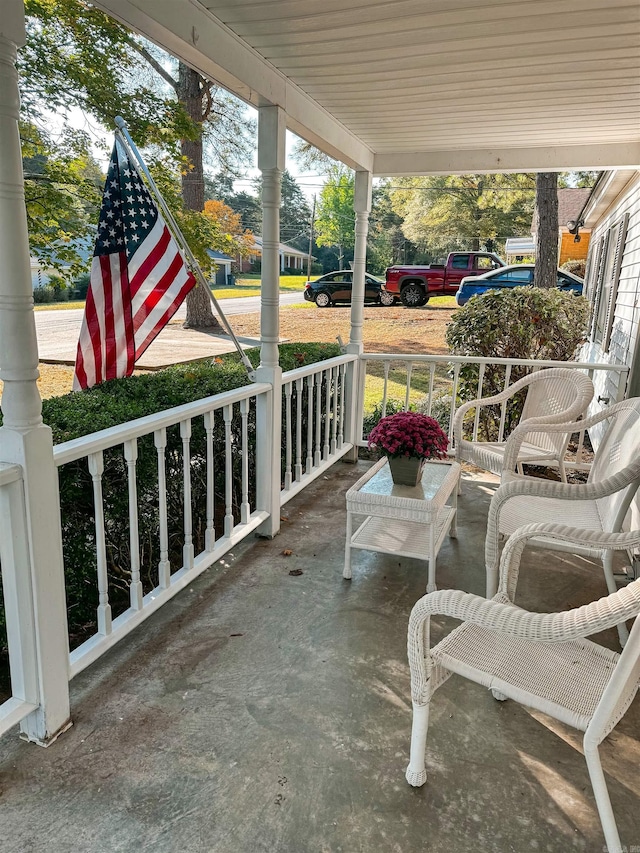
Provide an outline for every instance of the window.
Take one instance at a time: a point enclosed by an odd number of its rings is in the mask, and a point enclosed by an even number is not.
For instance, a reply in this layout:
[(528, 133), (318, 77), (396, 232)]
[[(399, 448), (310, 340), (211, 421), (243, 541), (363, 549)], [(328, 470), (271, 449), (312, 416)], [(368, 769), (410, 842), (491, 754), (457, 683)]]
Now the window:
[(479, 255), (475, 257), (474, 268), (480, 270), (487, 271), (498, 268), (499, 264), (491, 256), (485, 255)]
[(627, 213), (611, 227), (600, 246), (600, 255), (597, 272), (594, 311), (593, 340), (601, 343), (603, 352), (608, 352), (610, 344), (619, 278), (628, 222), (629, 214)]
[(515, 283), (524, 284), (530, 283), (532, 278), (532, 270), (527, 268), (519, 269), (510, 270), (496, 274), (496, 275), (486, 280), (495, 283), (504, 283), (508, 285)]
[(469, 265), (469, 254), (455, 254), (452, 260), (451, 266), (455, 269), (468, 269)]

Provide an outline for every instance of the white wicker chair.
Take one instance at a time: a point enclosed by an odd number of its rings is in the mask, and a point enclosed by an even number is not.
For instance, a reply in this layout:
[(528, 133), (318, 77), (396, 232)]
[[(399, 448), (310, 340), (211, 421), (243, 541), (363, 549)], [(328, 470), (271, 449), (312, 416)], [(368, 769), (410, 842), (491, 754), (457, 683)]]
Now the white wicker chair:
[[(499, 540), (529, 522), (553, 522), (559, 520), (570, 526), (598, 532), (620, 532), (631, 502), (640, 484), (640, 398), (633, 398), (617, 404), (592, 417), (573, 424), (549, 424), (544, 427), (549, 434), (560, 434), (592, 427), (606, 420), (610, 422), (594, 457), (586, 484), (566, 484), (528, 477), (513, 477), (498, 488), (491, 501), (488, 518), (485, 551), (487, 575), (487, 597), (491, 598), (497, 590), (499, 547)], [(531, 544), (602, 559), (608, 592), (615, 592), (616, 586), (613, 574), (613, 552), (599, 549), (588, 536), (583, 543), (566, 544), (538, 539)], [(511, 471), (519, 454), (519, 444), (527, 435), (527, 426), (523, 424), (516, 428), (509, 439), (505, 456), (505, 471)], [(620, 638), (623, 645), (627, 636), (625, 626), (620, 626)]]
[[(581, 544), (588, 537), (598, 549), (631, 549), (640, 545), (640, 532), (607, 534), (552, 525), (531, 524), (521, 528), (509, 538), (502, 556), (500, 590), (492, 601), (456, 590), (436, 591), (419, 600), (411, 612), (408, 635), (413, 713), (410, 762), (406, 772), (407, 782), (418, 787), (426, 782), (425, 754), (431, 696), (454, 672), (492, 690), (497, 699), (511, 699), (538, 710), (584, 732), (583, 744), (585, 757), (608, 850), (620, 853), (622, 848), (598, 752), (599, 745), (621, 719), (637, 692), (640, 675), (640, 619), (636, 619), (626, 647), (620, 655), (584, 638), (640, 614), (640, 579), (596, 602), (566, 612), (543, 614), (531, 613), (513, 605), (519, 562), (525, 543), (533, 537)], [(463, 619), (463, 624), (430, 649), (429, 628), (432, 613)]]
[[(539, 423), (563, 423), (575, 421), (585, 412), (593, 397), (594, 388), (590, 379), (578, 370), (566, 368), (551, 368), (541, 370), (523, 377), (500, 394), (467, 402), (457, 409), (453, 423), (454, 451), (457, 462), (466, 461), (495, 474), (502, 474), (504, 462), (505, 443), (502, 439), (502, 423), (498, 441), (487, 442), (465, 439), (463, 435), (463, 422), (470, 410), (492, 405), (503, 404), (523, 389), (527, 389), (527, 395), (520, 421), (521, 426), (525, 420), (530, 428)], [(522, 464), (547, 464), (555, 462), (559, 467), (561, 479), (566, 482), (564, 459), (570, 435), (559, 433), (552, 434), (530, 430), (521, 442), (515, 466), (522, 473)]]

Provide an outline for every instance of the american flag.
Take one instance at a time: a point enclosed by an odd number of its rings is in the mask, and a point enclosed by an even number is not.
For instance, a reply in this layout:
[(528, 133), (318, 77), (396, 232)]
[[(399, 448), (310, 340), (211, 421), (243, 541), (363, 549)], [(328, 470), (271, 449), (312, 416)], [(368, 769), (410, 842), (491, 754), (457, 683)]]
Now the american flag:
[(105, 185), (83, 322), (78, 345), (74, 382), (74, 390), (87, 388), (106, 380), (131, 375), (136, 361), (174, 314), (197, 280), (188, 269), (176, 243), (162, 218), (138, 172), (120, 141), (116, 139), (110, 161)]

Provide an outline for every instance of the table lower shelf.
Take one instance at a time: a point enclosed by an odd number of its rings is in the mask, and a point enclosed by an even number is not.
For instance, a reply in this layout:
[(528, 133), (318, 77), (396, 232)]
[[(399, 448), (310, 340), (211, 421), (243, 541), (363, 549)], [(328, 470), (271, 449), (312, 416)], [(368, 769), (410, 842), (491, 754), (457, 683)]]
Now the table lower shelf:
[(350, 548), (374, 551), (425, 560), (430, 560), (430, 553), (436, 556), (457, 511), (453, 507), (445, 506), (439, 514), (436, 522), (428, 524), (417, 522), (402, 521), (381, 517), (369, 516), (351, 536)]

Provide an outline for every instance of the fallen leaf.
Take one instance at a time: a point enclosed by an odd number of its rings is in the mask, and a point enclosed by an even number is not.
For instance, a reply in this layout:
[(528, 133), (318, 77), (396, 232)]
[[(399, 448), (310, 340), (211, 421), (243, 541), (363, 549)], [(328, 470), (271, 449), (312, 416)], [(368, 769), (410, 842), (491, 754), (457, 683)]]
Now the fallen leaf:
[(285, 556), (291, 556), (293, 553), (293, 551), (289, 549), (285, 549), (282, 551), (282, 555)]
[(289, 575), (292, 576), (301, 576), (304, 572), (300, 569), (293, 569), (289, 571)]

